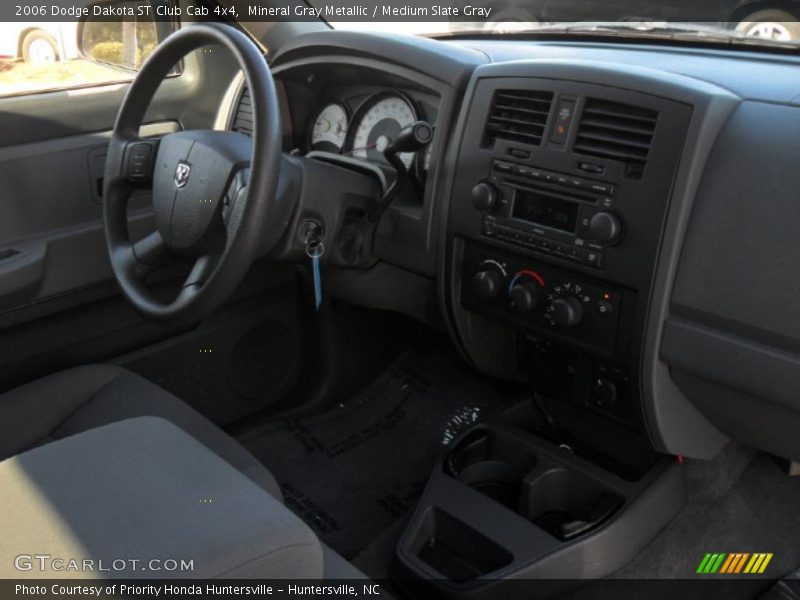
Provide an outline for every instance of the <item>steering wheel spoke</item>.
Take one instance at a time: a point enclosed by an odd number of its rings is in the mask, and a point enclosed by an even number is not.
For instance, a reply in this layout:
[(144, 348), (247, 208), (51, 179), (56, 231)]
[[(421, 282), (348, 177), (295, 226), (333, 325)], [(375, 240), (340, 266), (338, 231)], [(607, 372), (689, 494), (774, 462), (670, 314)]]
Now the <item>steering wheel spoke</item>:
[(113, 250), (112, 259), (123, 273), (135, 280), (141, 281), (156, 268), (173, 263), (175, 258), (169, 250), (158, 231), (155, 231), (133, 244), (121, 244)]
[(133, 254), (137, 261), (142, 265), (147, 267), (154, 268), (167, 265), (173, 262), (175, 258), (168, 248), (159, 231), (155, 231), (136, 242), (132, 246)]
[(190, 287), (195, 288), (202, 287), (212, 276), (217, 267), (222, 260), (222, 256), (217, 254), (208, 254), (196, 260), (192, 269), (183, 286), (185, 289)]
[(248, 167), (238, 170), (232, 179), (223, 199), (222, 216), (226, 229), (227, 234), (230, 238), (235, 234), (249, 191), (249, 184), (251, 171)]

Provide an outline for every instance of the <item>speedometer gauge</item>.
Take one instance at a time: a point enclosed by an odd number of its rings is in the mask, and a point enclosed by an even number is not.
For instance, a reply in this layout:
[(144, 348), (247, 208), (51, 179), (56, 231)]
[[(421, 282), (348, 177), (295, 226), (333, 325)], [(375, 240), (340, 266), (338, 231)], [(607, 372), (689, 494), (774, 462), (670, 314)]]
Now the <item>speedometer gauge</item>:
[(310, 145), (312, 150), (332, 152), (337, 153), (341, 152), (344, 145), (347, 131), (348, 119), (346, 109), (341, 104), (333, 102), (326, 105), (321, 109), (313, 123), (310, 138)]
[[(348, 153), (356, 157), (377, 161), (384, 161), (383, 152), (395, 138), (402, 129), (418, 120), (417, 112), (411, 100), (401, 94), (392, 92), (387, 92), (374, 95), (366, 100), (358, 110), (354, 118), (348, 138)], [(407, 168), (411, 168), (414, 158), (414, 153), (402, 153), (398, 155)]]

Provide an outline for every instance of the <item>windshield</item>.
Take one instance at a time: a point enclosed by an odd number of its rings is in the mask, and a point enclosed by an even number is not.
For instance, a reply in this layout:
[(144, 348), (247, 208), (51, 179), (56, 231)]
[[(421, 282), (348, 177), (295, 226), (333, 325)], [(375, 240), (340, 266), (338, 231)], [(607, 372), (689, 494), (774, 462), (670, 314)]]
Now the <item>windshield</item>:
[(746, 4), (738, 0), (672, 0), (659, 2), (639, 0), (529, 0), (523, 1), (485, 0), (477, 2), (462, 0), (440, 3), (420, 1), (407, 5), (391, 3), (371, 6), (367, 14), (352, 14), (357, 18), (351, 19), (326, 11), (325, 0), (312, 0), (311, 4), (323, 10), (320, 16), (334, 28), (443, 37), (458, 36), (507, 36), (545, 38), (549, 36), (650, 38), (691, 43), (696, 42), (722, 43), (744, 48), (762, 46), (796, 49), (800, 43), (800, 0), (793, 0), (772, 6), (768, 1), (748, 9)]

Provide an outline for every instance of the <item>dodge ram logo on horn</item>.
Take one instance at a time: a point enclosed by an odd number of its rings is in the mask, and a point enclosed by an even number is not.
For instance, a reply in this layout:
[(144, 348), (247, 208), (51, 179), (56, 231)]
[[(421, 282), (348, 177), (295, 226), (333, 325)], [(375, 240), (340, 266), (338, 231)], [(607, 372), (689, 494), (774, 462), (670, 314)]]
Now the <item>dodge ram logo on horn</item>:
[(192, 168), (190, 164), (184, 161), (178, 163), (175, 174), (175, 183), (178, 188), (182, 188), (188, 183), (191, 171)]

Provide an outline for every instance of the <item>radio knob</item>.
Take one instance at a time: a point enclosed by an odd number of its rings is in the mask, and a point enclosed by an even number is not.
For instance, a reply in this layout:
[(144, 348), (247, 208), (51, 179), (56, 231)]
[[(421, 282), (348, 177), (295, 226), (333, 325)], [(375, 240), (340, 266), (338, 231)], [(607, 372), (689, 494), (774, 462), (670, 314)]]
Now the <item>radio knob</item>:
[(509, 293), (510, 303), (513, 308), (521, 312), (530, 312), (536, 309), (539, 303), (539, 287), (535, 283), (521, 282), (513, 286)]
[(555, 324), (561, 327), (571, 327), (580, 323), (583, 317), (583, 306), (577, 298), (573, 297), (560, 298), (554, 301), (552, 307), (551, 316)]
[(502, 291), (505, 281), (504, 277), (499, 271), (488, 269), (476, 273), (472, 282), (472, 286), (475, 292), (479, 297), (487, 299), (499, 296)]
[(589, 225), (589, 230), (593, 239), (602, 243), (611, 243), (619, 240), (622, 233), (622, 224), (619, 218), (614, 213), (607, 211), (602, 211), (595, 214), (591, 219)]
[(488, 182), (483, 181), (473, 187), (471, 194), (473, 206), (480, 211), (488, 211), (495, 207), (498, 197), (498, 192), (495, 186)]

